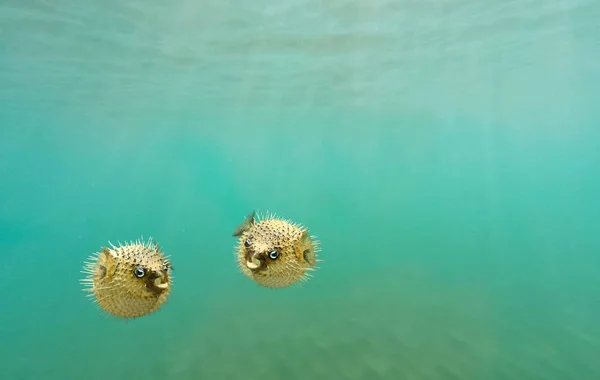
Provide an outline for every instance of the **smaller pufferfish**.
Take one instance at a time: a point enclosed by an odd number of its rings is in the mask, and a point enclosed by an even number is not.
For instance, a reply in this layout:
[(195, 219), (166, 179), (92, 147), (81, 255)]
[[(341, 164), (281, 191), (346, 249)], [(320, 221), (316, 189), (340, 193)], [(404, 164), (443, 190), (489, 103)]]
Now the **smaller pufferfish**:
[(260, 285), (270, 288), (280, 288), (289, 286), (298, 282), (307, 282), (312, 275), (308, 272), (316, 270), (316, 263), (323, 261), (317, 258), (317, 254), (320, 250), (320, 243), (315, 237), (310, 235), (307, 228), (291, 221), (278, 218), (274, 214), (258, 217), (253, 210), (237, 228), (231, 236), (239, 238), (236, 250), (238, 265), (242, 273)]
[(171, 290), (173, 277), (171, 273), (173, 267), (158, 245), (150, 239), (145, 243), (142, 238), (130, 243), (116, 246), (109, 242), (111, 248), (103, 247), (100, 251), (93, 254), (86, 260), (82, 272), (87, 276), (80, 281), (84, 286), (84, 291), (91, 293), (87, 296), (95, 298), (94, 302), (99, 305), (102, 310), (114, 316), (127, 319), (131, 319), (147, 315), (156, 311), (166, 302)]

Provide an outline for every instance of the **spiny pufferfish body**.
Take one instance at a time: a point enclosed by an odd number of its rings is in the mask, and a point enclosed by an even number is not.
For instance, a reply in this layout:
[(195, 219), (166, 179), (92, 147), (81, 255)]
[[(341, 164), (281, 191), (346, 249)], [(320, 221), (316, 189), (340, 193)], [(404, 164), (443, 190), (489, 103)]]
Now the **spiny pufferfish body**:
[(308, 229), (301, 225), (288, 220), (279, 219), (272, 215), (263, 217), (259, 221), (253, 210), (233, 233), (233, 237), (238, 237), (239, 241), (236, 248), (237, 260), (242, 273), (264, 287), (277, 288), (285, 287), (300, 281), (306, 282), (312, 275), (308, 272), (316, 270), (316, 263), (322, 260), (316, 259), (319, 248), (319, 242), (314, 237), (309, 235)]
[(157, 311), (167, 299), (170, 293), (172, 282), (172, 267), (170, 261), (165, 256), (159, 246), (150, 239), (147, 243), (139, 240), (123, 245), (115, 246), (110, 242), (111, 248), (105, 247), (98, 252), (90, 256), (85, 263), (83, 273), (87, 275), (82, 281), (85, 286), (84, 291), (91, 292), (90, 296), (94, 297), (96, 302), (104, 311), (121, 318), (137, 318)]

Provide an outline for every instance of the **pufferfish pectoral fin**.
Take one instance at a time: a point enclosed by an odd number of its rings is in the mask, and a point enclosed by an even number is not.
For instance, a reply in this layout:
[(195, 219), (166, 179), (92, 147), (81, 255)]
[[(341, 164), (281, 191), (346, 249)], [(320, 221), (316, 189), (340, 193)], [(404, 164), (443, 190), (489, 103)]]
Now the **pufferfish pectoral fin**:
[(299, 246), (301, 253), (302, 251), (302, 256), (306, 263), (311, 266), (316, 266), (316, 260), (315, 249), (313, 241), (307, 229), (302, 232), (299, 242)]
[(253, 210), (245, 219), (236, 229), (232, 235), (234, 237), (238, 237), (240, 236), (252, 226), (255, 222), (255, 210)]

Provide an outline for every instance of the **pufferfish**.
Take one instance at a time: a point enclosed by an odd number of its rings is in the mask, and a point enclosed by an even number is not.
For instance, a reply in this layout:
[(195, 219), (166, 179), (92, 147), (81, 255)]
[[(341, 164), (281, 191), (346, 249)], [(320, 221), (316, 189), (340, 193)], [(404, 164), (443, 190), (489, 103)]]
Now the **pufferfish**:
[(317, 259), (320, 243), (315, 237), (310, 235), (306, 227), (288, 220), (279, 219), (273, 215), (266, 215), (260, 219), (253, 210), (237, 228), (232, 235), (239, 239), (236, 250), (238, 265), (242, 273), (260, 285), (271, 288), (280, 288), (289, 286), (299, 281), (306, 282), (312, 275), (308, 273), (317, 269), (316, 264), (323, 260)]
[(171, 274), (173, 267), (158, 245), (151, 238), (145, 243), (142, 238), (130, 243), (116, 246), (109, 242), (111, 248), (103, 247), (100, 251), (93, 254), (86, 260), (82, 271), (87, 277), (81, 280), (84, 285), (84, 291), (90, 292), (89, 296), (95, 298), (95, 302), (103, 311), (120, 318), (131, 319), (147, 315), (156, 311), (166, 302), (171, 290), (173, 276)]

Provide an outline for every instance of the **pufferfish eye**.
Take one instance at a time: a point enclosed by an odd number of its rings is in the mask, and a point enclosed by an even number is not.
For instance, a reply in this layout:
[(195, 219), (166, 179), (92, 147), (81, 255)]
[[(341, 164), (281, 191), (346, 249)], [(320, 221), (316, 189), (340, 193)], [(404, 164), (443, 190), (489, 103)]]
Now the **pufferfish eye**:
[(139, 278), (141, 278), (145, 276), (146, 272), (145, 268), (139, 265), (135, 267), (134, 271), (134, 275)]
[(246, 239), (244, 243), (244, 245), (247, 249), (251, 244), (252, 243), (251, 239)]
[(269, 258), (273, 260), (275, 260), (279, 257), (279, 253), (275, 248), (268, 253)]

